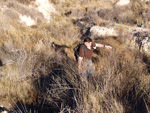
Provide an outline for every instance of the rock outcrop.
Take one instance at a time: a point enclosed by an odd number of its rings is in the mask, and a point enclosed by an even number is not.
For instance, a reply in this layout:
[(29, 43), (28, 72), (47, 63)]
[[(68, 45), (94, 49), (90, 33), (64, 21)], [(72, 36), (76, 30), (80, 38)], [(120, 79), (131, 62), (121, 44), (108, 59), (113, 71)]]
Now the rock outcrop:
[(30, 5), (23, 4), (16, 2), (14, 1), (16, 0), (12, 0), (12, 1), (5, 2), (0, 5), (0, 12), (1, 10), (0, 16), (3, 17), (3, 21), (1, 18), (0, 21), (2, 23), (4, 23), (8, 25), (8, 23), (16, 22), (19, 23), (24, 24), (28, 26), (37, 25), (35, 24), (43, 23), (47, 23), (45, 22), (49, 23), (50, 22), (52, 13), (56, 12), (56, 11), (53, 5), (47, 0), (37, 0), (33, 2), (32, 1)]
[(121, 6), (128, 5), (130, 2), (130, 0), (119, 0), (116, 4), (117, 6)]
[(141, 47), (140, 51), (145, 53), (149, 55), (150, 55), (150, 37), (145, 37), (141, 42)]
[(129, 39), (130, 41), (130, 45), (134, 48), (139, 49), (139, 51), (148, 54), (146, 55), (150, 55), (150, 37), (147, 32), (141, 32), (143, 31), (139, 32), (134, 32), (132, 37), (131, 35), (131, 39)]
[(110, 28), (97, 26), (93, 26), (92, 28), (91, 26), (90, 32), (92, 37), (98, 36), (96, 37), (107, 36), (118, 36), (117, 32), (113, 29), (115, 28)]

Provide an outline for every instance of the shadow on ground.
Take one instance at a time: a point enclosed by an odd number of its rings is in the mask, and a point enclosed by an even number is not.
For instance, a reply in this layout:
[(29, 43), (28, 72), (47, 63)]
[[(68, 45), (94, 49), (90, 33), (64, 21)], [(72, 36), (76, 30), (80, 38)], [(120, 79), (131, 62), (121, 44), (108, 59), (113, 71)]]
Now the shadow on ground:
[[(23, 102), (18, 102), (16, 106), (15, 110), (11, 111), (8, 112), (11, 113), (47, 113), (57, 113), (68, 108), (74, 109), (76, 106), (74, 99), (73, 100), (74, 89), (69, 80), (67, 79), (66, 72), (62, 70), (53, 70), (49, 75), (45, 77), (46, 76), (41, 76), (38, 82), (34, 82), (36, 83), (36, 87), (39, 93), (39, 94), (37, 97), (37, 98), (36, 102), (30, 105), (25, 105), (21, 103)], [(67, 113), (66, 111), (65, 113)]]

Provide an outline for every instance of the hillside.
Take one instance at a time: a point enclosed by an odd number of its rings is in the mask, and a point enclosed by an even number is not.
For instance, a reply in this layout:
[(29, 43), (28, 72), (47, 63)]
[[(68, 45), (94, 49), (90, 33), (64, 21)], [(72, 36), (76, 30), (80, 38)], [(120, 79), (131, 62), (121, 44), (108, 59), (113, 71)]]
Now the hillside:
[[(150, 113), (150, 30), (150, 0), (1, 0), (0, 3), (0, 56), (0, 112), (35, 113), (117, 113)], [(82, 42), (86, 35), (92, 38), (94, 42), (110, 45), (114, 48), (111, 51), (104, 48), (99, 48), (95, 50), (92, 59), (95, 71), (94, 75), (87, 80), (85, 77), (79, 75), (78, 72), (77, 63), (74, 54), (74, 49), (78, 44)]]

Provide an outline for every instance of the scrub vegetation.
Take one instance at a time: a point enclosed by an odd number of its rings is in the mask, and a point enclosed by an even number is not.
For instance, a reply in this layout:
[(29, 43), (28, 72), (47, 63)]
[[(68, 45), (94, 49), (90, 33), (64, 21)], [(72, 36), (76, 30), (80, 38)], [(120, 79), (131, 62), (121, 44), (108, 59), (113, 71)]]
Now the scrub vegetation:
[[(144, 14), (150, 12), (148, 8), (150, 3), (143, 3), (139, 0), (132, 0), (130, 4), (122, 8), (116, 7), (114, 3), (101, 0), (83, 0), (79, 1), (73, 0), (48, 0), (55, 5), (58, 14), (53, 14), (53, 15), (50, 23), (39, 24), (28, 27), (24, 25), (21, 25), (15, 21), (11, 20), (11, 24), (13, 27), (5, 29), (1, 28), (0, 31), (0, 107), (10, 111), (42, 113), (100, 113), (150, 113), (150, 58), (147, 54), (142, 53), (136, 48), (130, 48), (127, 44), (127, 37), (128, 30), (117, 26), (116, 28), (119, 32), (119, 37), (98, 37), (94, 42), (104, 43), (112, 46), (113, 50), (108, 50), (104, 48), (100, 48), (94, 51), (93, 60), (95, 70), (95, 74), (88, 79), (78, 75), (77, 64), (74, 55), (73, 49), (77, 44), (81, 43), (88, 27), (95, 25), (106, 26), (110, 26), (113, 24), (118, 24), (132, 26), (138, 26), (144, 22), (145, 28), (149, 29), (149, 17)], [(34, 0), (15, 0), (18, 2), (25, 4), (29, 4)], [(2, 0), (3, 3), (9, 0)], [(78, 25), (79, 21), (82, 25)]]

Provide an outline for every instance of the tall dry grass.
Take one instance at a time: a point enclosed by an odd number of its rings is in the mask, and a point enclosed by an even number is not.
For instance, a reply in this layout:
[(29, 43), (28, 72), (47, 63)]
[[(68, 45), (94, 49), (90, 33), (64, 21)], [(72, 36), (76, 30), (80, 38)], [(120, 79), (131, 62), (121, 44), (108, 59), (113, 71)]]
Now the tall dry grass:
[[(99, 56), (98, 61), (93, 64), (98, 66), (97, 62), (101, 64), (99, 72), (95, 73), (94, 77), (89, 78), (87, 83), (85, 78), (83, 78), (77, 74), (77, 70), (71, 61), (70, 61), (69, 65), (67, 61), (59, 62), (55, 62), (51, 61), (55, 69), (48, 74), (48, 76), (43, 78), (43, 80), (46, 83), (42, 86), (42, 90), (45, 86), (46, 88), (44, 91), (44, 97), (45, 101), (43, 102), (43, 106), (48, 104), (49, 108), (53, 108), (54, 112), (73, 112), (82, 113), (80, 112), (87, 113), (113, 113), (118, 112), (116, 113), (131, 112), (148, 112), (149, 108), (149, 99), (148, 95), (150, 90), (148, 86), (149, 82), (150, 81), (141, 79), (141, 77), (146, 76), (149, 78), (149, 75), (146, 67), (140, 59), (135, 55), (132, 56), (133, 53), (128, 53), (130, 56), (125, 56), (121, 53), (114, 51), (107, 56), (109, 57), (103, 56)], [(146, 92), (143, 92), (143, 87), (146, 87)], [(102, 63), (102, 60), (104, 60), (105, 64)], [(130, 57), (132, 57), (132, 61), (130, 61)], [(46, 108), (42, 110), (45, 111), (46, 113)], [(131, 51), (126, 51), (127, 53)]]
[[(10, 29), (6, 31), (1, 30), (0, 43), (0, 51), (1, 55), (0, 58), (3, 64), (0, 68), (0, 100), (2, 105), (7, 108), (19, 109), (22, 112), (50, 112), (58, 112), (65, 113), (63, 112), (86, 113), (116, 113), (131, 112), (148, 113), (150, 108), (150, 100), (149, 96), (150, 92), (149, 71), (149, 64), (145, 64), (150, 61), (146, 55), (147, 60), (145, 63), (144, 58), (144, 56), (140, 53), (129, 49), (123, 42), (122, 38), (108, 38), (96, 42), (101, 42), (109, 44), (113, 46), (113, 50), (109, 51), (101, 48), (94, 52), (93, 61), (95, 69), (95, 74), (87, 80), (85, 77), (78, 76), (77, 65), (74, 58), (73, 49), (80, 40), (81, 35), (80, 28), (76, 27), (69, 18), (64, 15), (65, 9), (71, 8), (72, 4), (75, 3), (73, 8), (77, 8), (80, 6), (79, 10), (86, 10), (86, 6), (91, 5), (96, 3), (96, 1), (76, 1), (67, 1), (62, 4), (58, 2), (58, 8), (61, 4), (65, 7), (62, 11), (62, 14), (53, 16), (53, 21), (49, 24), (42, 24), (39, 26), (26, 27), (17, 25), (14, 21), (13, 26), (18, 30)], [(71, 48), (57, 48), (58, 51), (50, 45), (53, 42), (61, 47), (61, 45), (65, 45)], [(92, 8), (86, 12), (92, 12)], [(19, 107), (19, 103), (24, 107)], [(98, 6), (102, 6), (102, 4), (97, 4)], [(83, 7), (79, 5), (84, 4)], [(98, 21), (97, 17), (95, 16), (96, 20)]]
[(71, 48), (67, 50), (63, 50), (69, 53), (68, 56), (74, 58), (73, 54), (69, 54), (73, 52), (72, 47), (75, 40), (77, 41), (80, 39), (76, 39), (81, 34), (77, 33), (79, 32), (78, 28), (76, 28), (72, 25), (73, 24), (67, 20), (69, 19), (65, 19), (60, 16), (58, 17), (53, 17), (55, 18), (53, 22), (53, 23), (45, 25), (38, 26), (33, 26), (29, 28), (27, 28), (23, 26), (18, 25), (14, 22), (13, 26), (18, 30), (13, 29), (3, 30), (0, 31), (1, 32), (0, 41), (0, 50), (1, 54), (0, 58), (2, 62), (3, 66), (0, 67), (1, 68), (0, 77), (1, 77), (0, 84), (0, 88), (1, 92), (0, 94), (2, 107), (3, 106), (7, 108), (13, 108), (17, 102), (23, 102), (23, 104), (30, 104), (35, 102), (36, 96), (38, 93), (35, 88), (34, 83), (33, 83), (35, 79), (40, 78), (40, 73), (39, 75), (37, 70), (41, 70), (44, 74), (49, 72), (46, 68), (46, 66), (41, 68), (41, 65), (45, 65), (43, 64), (46, 63), (48, 59), (51, 59), (51, 57), (55, 57), (58, 56), (58, 57), (57, 61), (62, 60), (63, 55), (61, 52), (61, 50), (56, 52), (55, 49), (51, 45), (52, 42), (55, 42), (56, 44), (70, 46)]
[[(0, 96), (1, 96), (1, 101), (5, 107), (23, 110), (15, 103), (22, 103), (28, 111), (34, 110), (38, 112), (49, 112), (50, 110), (53, 112), (61, 112), (96, 113), (109, 113), (138, 112), (149, 112), (149, 95), (150, 91), (149, 82), (149, 75), (148, 68), (144, 61), (144, 56), (140, 53), (135, 52), (127, 47), (123, 42), (121, 38), (108, 37), (103, 40), (97, 41), (98, 42), (109, 44), (113, 46), (113, 50), (109, 51), (103, 48), (97, 49), (94, 53), (93, 60), (95, 69), (95, 73), (92, 77), (87, 80), (83, 77), (79, 76), (77, 72), (77, 65), (74, 59), (73, 49), (76, 45), (79, 40), (78, 36), (82, 36), (81, 35), (78, 28), (74, 27), (72, 23), (67, 22), (68, 19), (64, 20), (56, 17), (55, 23), (53, 23), (50, 25), (46, 25), (35, 27), (28, 29), (18, 26), (18, 32), (11, 30), (5, 31), (1, 37), (1, 59), (3, 63), (0, 74), (1, 75), (0, 86), (2, 92)], [(51, 46), (52, 41), (61, 46), (64, 44), (71, 48), (61, 48), (65, 52), (57, 51)], [(9, 106), (5, 104), (3, 103), (10, 103)], [(63, 55), (66, 51), (67, 56)], [(26, 108), (28, 104), (31, 107)]]

